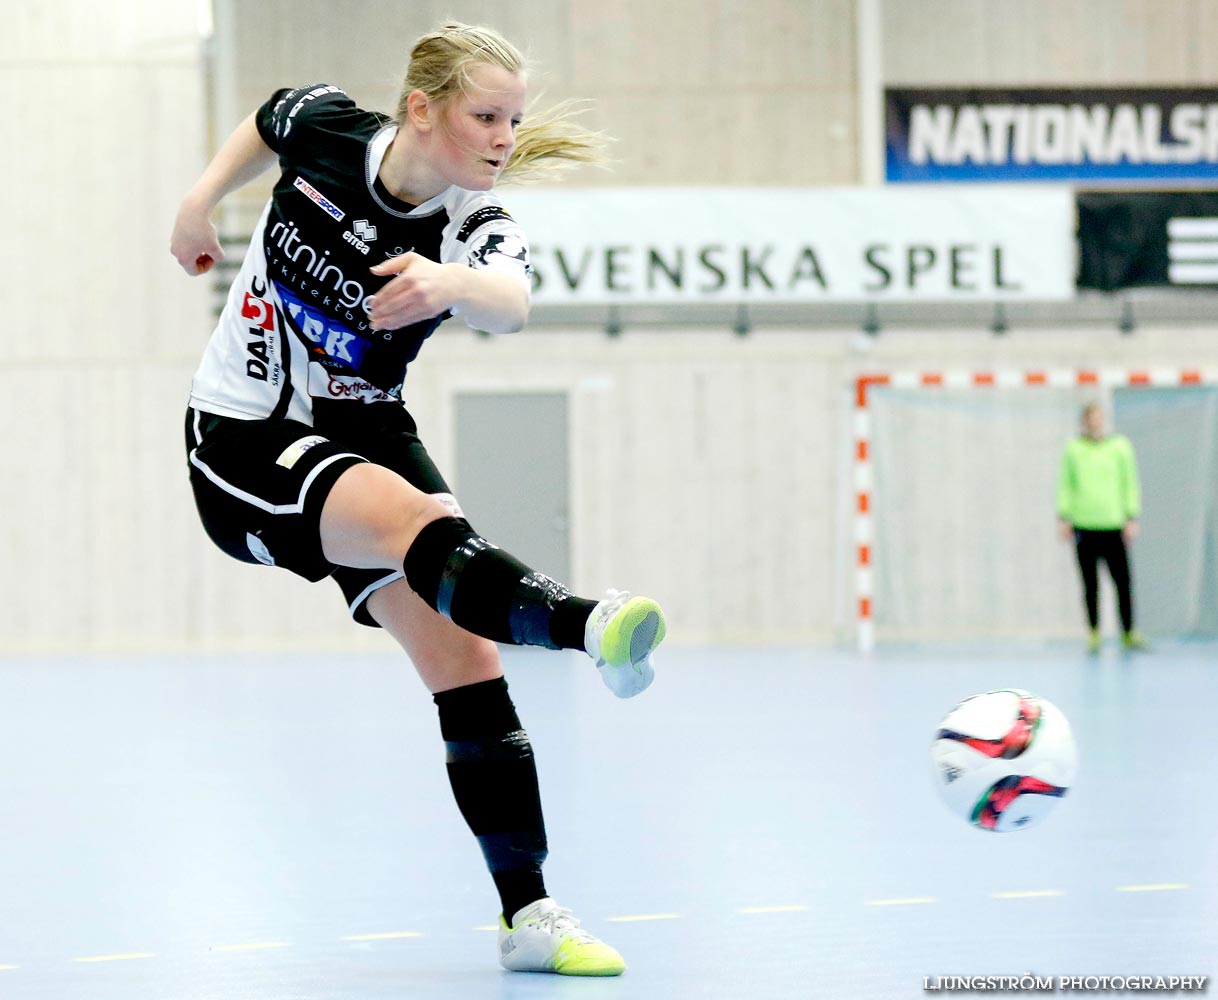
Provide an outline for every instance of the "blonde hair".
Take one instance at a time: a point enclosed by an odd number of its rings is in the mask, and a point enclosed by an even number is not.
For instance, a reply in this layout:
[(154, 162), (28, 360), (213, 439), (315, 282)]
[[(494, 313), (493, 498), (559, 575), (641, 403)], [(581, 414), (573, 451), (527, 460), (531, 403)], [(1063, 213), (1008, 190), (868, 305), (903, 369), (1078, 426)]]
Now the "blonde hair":
[[(407, 99), (414, 90), (422, 91), (429, 100), (441, 106), (473, 89), (470, 70), (477, 65), (494, 65), (514, 73), (524, 73), (526, 66), (521, 52), (493, 29), (454, 22), (446, 23), (416, 41), (402, 86), (395, 118), (401, 126), (408, 117)], [(582, 101), (565, 101), (543, 112), (527, 111), (515, 133), (516, 143), (499, 177), (517, 179), (548, 173), (555, 167), (578, 163), (603, 165), (607, 162), (604, 151), (608, 139), (603, 133), (583, 127), (574, 119), (589, 106)]]

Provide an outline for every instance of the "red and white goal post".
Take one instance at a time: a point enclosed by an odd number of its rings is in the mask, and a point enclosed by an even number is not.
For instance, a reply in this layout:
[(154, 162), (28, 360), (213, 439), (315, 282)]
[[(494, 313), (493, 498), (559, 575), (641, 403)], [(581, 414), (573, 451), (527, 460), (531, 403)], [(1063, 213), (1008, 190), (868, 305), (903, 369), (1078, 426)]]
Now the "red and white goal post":
[(873, 415), (870, 409), (874, 390), (881, 387), (932, 392), (945, 390), (1042, 389), (1086, 389), (1092, 386), (1098, 390), (1145, 387), (1167, 388), (1218, 385), (1218, 366), (1187, 368), (1116, 369), (1112, 368), (1074, 369), (1053, 368), (974, 370), (963, 369), (911, 370), (862, 373), (855, 380), (853, 424), (853, 530), (856, 632), (858, 648), (865, 653), (875, 646), (875, 565), (884, 554), (876, 551), (875, 509), (876, 479), (873, 463)]

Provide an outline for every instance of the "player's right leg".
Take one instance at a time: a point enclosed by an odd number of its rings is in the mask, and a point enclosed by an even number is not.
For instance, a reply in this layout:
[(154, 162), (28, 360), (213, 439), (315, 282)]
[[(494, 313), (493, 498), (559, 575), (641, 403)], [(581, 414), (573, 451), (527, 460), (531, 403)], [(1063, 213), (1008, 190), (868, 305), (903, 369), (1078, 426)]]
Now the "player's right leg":
[(1101, 641), (1099, 626), (1098, 571), (1099, 555), (1094, 532), (1076, 529), (1076, 555), (1084, 590), (1084, 600), (1089, 628), (1088, 651), (1094, 653), (1099, 652)]
[(1127, 651), (1144, 651), (1149, 649), (1144, 638), (1135, 627), (1131, 575), (1126, 545), (1121, 532), (1117, 530), (1106, 534), (1104, 558), (1115, 587), (1118, 599), (1118, 609), (1122, 630), (1122, 647)]

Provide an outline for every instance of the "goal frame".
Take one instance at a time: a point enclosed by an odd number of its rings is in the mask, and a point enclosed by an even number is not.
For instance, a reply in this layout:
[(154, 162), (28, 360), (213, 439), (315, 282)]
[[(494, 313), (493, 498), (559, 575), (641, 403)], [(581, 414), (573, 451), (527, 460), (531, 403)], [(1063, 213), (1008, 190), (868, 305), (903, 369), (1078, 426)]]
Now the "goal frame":
[(872, 417), (870, 406), (873, 390), (881, 387), (931, 391), (947, 389), (1073, 389), (1091, 387), (1103, 389), (1151, 387), (1161, 388), (1218, 385), (1218, 366), (1114, 368), (1013, 368), (979, 369), (951, 368), (923, 370), (905, 369), (862, 373), (855, 377), (853, 416), (853, 497), (854, 599), (857, 646), (860, 652), (869, 653), (875, 648), (875, 624), (874, 564), (876, 556), (873, 508), (876, 495), (874, 471), (872, 464)]

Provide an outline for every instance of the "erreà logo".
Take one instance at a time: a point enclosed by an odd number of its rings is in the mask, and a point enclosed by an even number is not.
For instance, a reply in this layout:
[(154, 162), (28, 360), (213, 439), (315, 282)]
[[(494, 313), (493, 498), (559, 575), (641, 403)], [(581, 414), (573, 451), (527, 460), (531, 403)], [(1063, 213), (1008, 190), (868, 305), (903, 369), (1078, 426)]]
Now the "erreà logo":
[(298, 176), (294, 182), (294, 186), (329, 215), (337, 221), (344, 219), (345, 213), (304, 179)]

